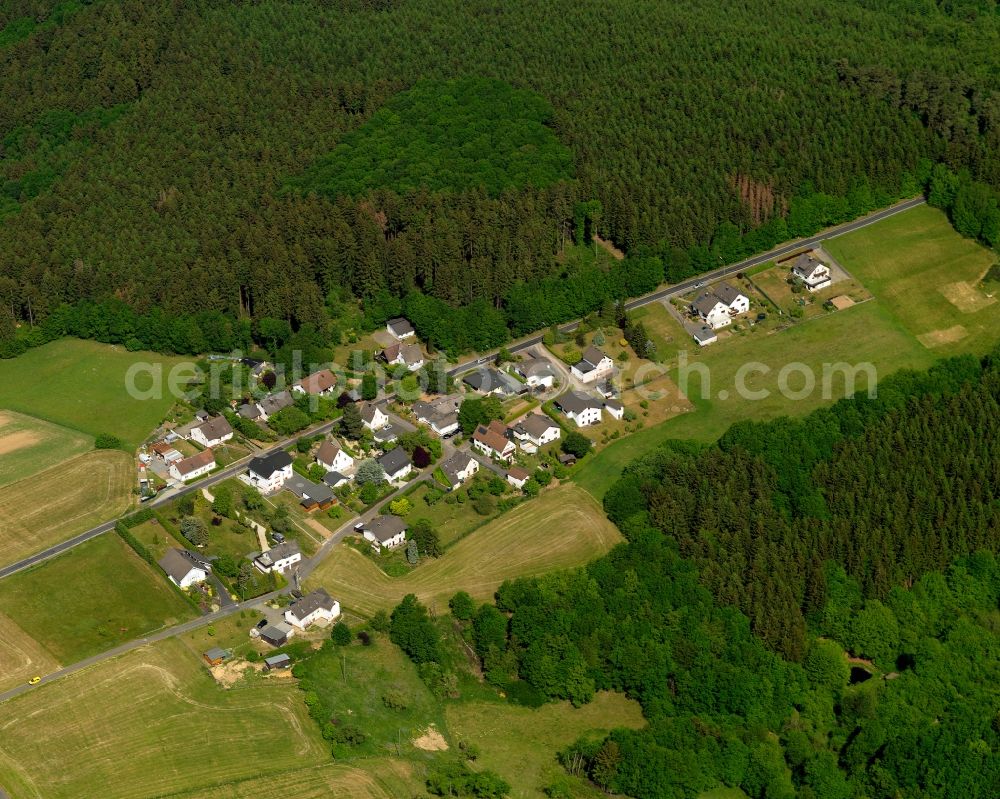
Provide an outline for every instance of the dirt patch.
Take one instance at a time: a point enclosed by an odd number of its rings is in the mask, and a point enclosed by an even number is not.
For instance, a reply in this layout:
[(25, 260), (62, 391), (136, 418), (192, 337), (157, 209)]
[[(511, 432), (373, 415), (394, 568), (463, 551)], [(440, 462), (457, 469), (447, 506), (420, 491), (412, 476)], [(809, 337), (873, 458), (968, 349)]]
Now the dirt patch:
[(331, 531), (319, 522), (314, 519), (306, 519), (305, 521), (307, 525), (319, 534), (324, 541), (332, 535)]
[(413, 741), (413, 745), (418, 748), (425, 751), (445, 751), (449, 749), (448, 743), (440, 732), (436, 729), (434, 725), (430, 725), (424, 733)]
[(13, 418), (8, 414), (0, 411), (0, 427), (6, 426), (12, 422)]
[(624, 260), (625, 256), (624, 252), (614, 246), (612, 242), (604, 240), (595, 234), (593, 237), (594, 242), (610, 254), (614, 258), (617, 260)]
[(828, 300), (836, 310), (844, 310), (854, 305), (855, 301), (850, 297), (846, 295), (839, 295)]
[(950, 328), (930, 332), (916, 336), (918, 340), (924, 347), (932, 348), (957, 342), (965, 338), (968, 334), (967, 329), (961, 325), (957, 325)]
[(5, 434), (0, 440), (0, 455), (9, 454), (18, 450), (26, 448), (39, 442), (42, 437), (38, 432), (25, 430), (10, 434)]
[(219, 665), (210, 667), (210, 671), (214, 679), (224, 688), (230, 688), (241, 680), (242, 680), (248, 670), (258, 672), (263, 670), (263, 663), (253, 663), (243, 660), (232, 660)]
[(995, 297), (988, 297), (967, 282), (959, 281), (942, 286), (939, 290), (942, 295), (962, 313), (974, 313), (993, 304), (997, 301)]

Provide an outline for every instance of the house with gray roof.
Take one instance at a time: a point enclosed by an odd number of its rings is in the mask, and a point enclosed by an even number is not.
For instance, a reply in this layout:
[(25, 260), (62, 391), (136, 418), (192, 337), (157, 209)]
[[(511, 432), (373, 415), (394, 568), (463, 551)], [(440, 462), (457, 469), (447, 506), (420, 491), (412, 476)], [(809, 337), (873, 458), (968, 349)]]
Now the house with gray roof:
[(341, 611), (339, 602), (331, 597), (322, 587), (293, 602), (284, 612), (285, 621), (298, 629), (303, 630), (314, 623), (327, 624), (340, 616)]
[(571, 367), (572, 375), (583, 382), (591, 383), (609, 376), (614, 372), (614, 364), (612, 359), (592, 344), (584, 352), (580, 361)]
[(372, 547), (377, 551), (383, 548), (392, 549), (402, 545), (405, 541), (405, 536), (407, 529), (406, 522), (400, 517), (392, 515), (381, 515), (368, 522), (363, 523), (361, 531), (365, 539), (371, 542)]
[(477, 473), (479, 469), (479, 463), (467, 452), (459, 450), (452, 455), (441, 464), (440, 469), (448, 483), (449, 490), (453, 490)]
[(157, 563), (173, 584), (185, 589), (197, 583), (204, 582), (211, 570), (209, 562), (204, 558), (186, 549), (170, 548)]
[(408, 454), (402, 447), (397, 447), (376, 460), (385, 473), (388, 480), (392, 482), (402, 479), (408, 475), (412, 470), (412, 463)]

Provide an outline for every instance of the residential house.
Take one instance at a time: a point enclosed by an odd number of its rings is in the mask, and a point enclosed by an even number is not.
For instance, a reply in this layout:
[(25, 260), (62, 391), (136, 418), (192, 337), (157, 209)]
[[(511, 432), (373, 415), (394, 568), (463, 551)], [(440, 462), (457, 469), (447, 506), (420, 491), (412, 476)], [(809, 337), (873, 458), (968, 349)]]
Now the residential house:
[(501, 460), (508, 461), (512, 460), (517, 447), (507, 436), (507, 427), (501, 422), (494, 420), (487, 426), (479, 425), (472, 436), (472, 446), (490, 457), (494, 457)]
[(400, 517), (391, 515), (382, 515), (376, 517), (371, 521), (363, 524), (362, 531), (364, 538), (371, 542), (373, 548), (377, 551), (383, 548), (392, 549), (402, 545), (405, 541), (405, 536), (407, 528), (406, 522)]
[(514, 364), (513, 367), (517, 374), (521, 376), (530, 388), (552, 388), (558, 376), (558, 372), (549, 360), (545, 358), (536, 357), (523, 360)]
[(284, 612), (285, 621), (300, 630), (304, 630), (314, 623), (327, 624), (340, 616), (341, 611), (339, 602), (330, 597), (325, 589), (320, 588), (293, 602)]
[(522, 444), (527, 443), (533, 445), (536, 449), (561, 438), (561, 428), (552, 419), (542, 414), (534, 413), (525, 417), (513, 427), (513, 434)]
[(264, 658), (264, 669), (268, 672), (287, 669), (291, 667), (291, 660), (288, 654), (282, 653), (281, 654), (270, 656)]
[(441, 397), (431, 402), (416, 401), (412, 406), (417, 421), (427, 425), (440, 437), (448, 437), (459, 430), (458, 412), (462, 399), (461, 395), (455, 394)]
[(524, 485), (531, 476), (529, 472), (522, 468), (514, 466), (510, 468), (506, 474), (506, 478), (509, 483), (518, 489), (523, 489)]
[(337, 377), (330, 369), (322, 369), (292, 384), (292, 391), (302, 394), (314, 396), (328, 396), (333, 393), (337, 382)]
[(457, 451), (440, 465), (440, 469), (449, 485), (449, 490), (453, 490), (477, 473), (480, 467), (479, 463), (465, 451)]
[(604, 408), (614, 419), (619, 420), (623, 419), (624, 415), (624, 406), (619, 400), (612, 398), (607, 398), (604, 403)]
[(793, 263), (792, 270), (792, 275), (803, 283), (810, 292), (814, 292), (831, 285), (832, 279), (829, 267), (824, 264), (809, 253), (803, 253), (798, 256)]
[(293, 474), (293, 458), (288, 452), (278, 449), (265, 455), (252, 458), (248, 466), (247, 481), (262, 493), (269, 494), (279, 490)]
[(258, 405), (261, 412), (260, 418), (263, 422), (279, 411), (291, 406), (294, 404), (294, 399), (289, 391), (286, 390), (268, 395), (259, 401)]
[(386, 327), (388, 333), (398, 340), (402, 340), (414, 337), (415, 333), (414, 329), (409, 321), (404, 318), (401, 317), (388, 320)]
[(319, 509), (326, 509), (336, 504), (337, 500), (331, 488), (324, 484), (315, 483), (297, 474), (293, 473), (284, 483), (284, 488), (296, 496), (300, 501), (300, 506), (307, 511), (313, 511)]
[(602, 420), (602, 412), (604, 405), (604, 398), (574, 392), (570, 392), (555, 399), (555, 405), (580, 427), (588, 426), (598, 423)]
[(699, 346), (706, 346), (717, 341), (717, 335), (713, 329), (707, 325), (702, 325), (691, 331), (693, 338)]
[(384, 471), (389, 482), (394, 482), (403, 479), (412, 471), (413, 467), (408, 454), (401, 446), (396, 448), (382, 455), (377, 461)]
[(413, 343), (405, 344), (400, 342), (396, 342), (383, 349), (379, 354), (380, 358), (390, 365), (405, 365), (409, 371), (417, 371), (424, 365), (425, 360), (419, 344)]
[(387, 414), (373, 402), (367, 402), (362, 405), (360, 412), (362, 420), (365, 427), (372, 431), (379, 430), (388, 425), (389, 421)]
[(173, 584), (185, 589), (196, 583), (204, 582), (211, 570), (210, 562), (201, 556), (186, 549), (172, 548), (167, 550), (163, 557), (157, 562)]
[(169, 465), (182, 459), (183, 455), (172, 446), (164, 441), (160, 441), (150, 445), (150, 449), (164, 464)]
[(399, 435), (399, 428), (390, 423), (378, 430), (374, 431), (373, 436), (374, 441), (383, 446), (384, 450), (384, 445), (396, 441)]
[(325, 440), (320, 446), (315, 456), (316, 463), (322, 466), (328, 471), (346, 471), (350, 469), (354, 466), (354, 459), (346, 452), (338, 441), (334, 440)]
[(350, 478), (337, 471), (329, 471), (324, 475), (323, 482), (332, 489), (338, 488), (350, 482)]
[(749, 311), (750, 305), (750, 301), (748, 297), (725, 281), (715, 286), (714, 291), (716, 296), (726, 305), (730, 316), (737, 316)]
[(255, 402), (248, 402), (240, 405), (237, 410), (239, 416), (250, 421), (257, 422), (258, 420), (263, 421), (263, 412), (259, 404)]
[(213, 450), (209, 448), (189, 457), (176, 461), (169, 466), (169, 473), (175, 480), (188, 481), (196, 479), (212, 471), (216, 466)]
[(691, 306), (693, 312), (697, 314), (704, 324), (714, 330), (731, 324), (732, 318), (747, 312), (750, 306), (749, 298), (727, 283), (722, 282), (713, 289), (706, 290), (699, 295)]
[(255, 558), (254, 563), (257, 569), (264, 573), (269, 573), (273, 571), (284, 572), (294, 565), (302, 560), (302, 554), (297, 541), (287, 541), (273, 547)]
[(233, 438), (234, 432), (228, 420), (222, 416), (217, 416), (202, 422), (199, 426), (192, 428), (190, 438), (205, 447), (216, 447)]
[(581, 381), (590, 383), (610, 376), (614, 370), (614, 364), (612, 359), (597, 348), (591, 345), (585, 351), (580, 361), (571, 367), (571, 374)]
[(294, 629), (286, 622), (281, 622), (265, 627), (260, 633), (260, 638), (275, 647), (280, 647), (287, 643), (288, 639), (294, 636)]
[(514, 396), (527, 390), (525, 386), (512, 377), (491, 367), (482, 367), (463, 376), (463, 382), (475, 391), (487, 395), (495, 395), (505, 397)]

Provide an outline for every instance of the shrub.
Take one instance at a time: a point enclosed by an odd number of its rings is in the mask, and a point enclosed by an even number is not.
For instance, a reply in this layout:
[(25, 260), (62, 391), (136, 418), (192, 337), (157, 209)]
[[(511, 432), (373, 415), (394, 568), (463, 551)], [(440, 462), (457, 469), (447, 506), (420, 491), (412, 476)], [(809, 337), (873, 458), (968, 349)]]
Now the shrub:
[(95, 439), (95, 449), (120, 449), (127, 450), (123, 440), (111, 434), (105, 433), (101, 433)]

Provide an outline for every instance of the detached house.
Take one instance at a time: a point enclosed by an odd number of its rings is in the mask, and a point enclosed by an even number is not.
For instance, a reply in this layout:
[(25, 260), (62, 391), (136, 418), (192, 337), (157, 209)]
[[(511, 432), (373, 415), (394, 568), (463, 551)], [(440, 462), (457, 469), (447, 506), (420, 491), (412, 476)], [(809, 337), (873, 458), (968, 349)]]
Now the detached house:
[(608, 377), (613, 373), (614, 367), (612, 359), (594, 346), (589, 346), (584, 353), (580, 361), (571, 367), (571, 373), (578, 379), (584, 382), (593, 382)]
[(386, 327), (388, 333), (398, 340), (402, 340), (414, 337), (415, 333), (414, 329), (409, 321), (404, 318), (401, 317), (388, 320)]
[(209, 473), (215, 468), (216, 464), (213, 451), (209, 448), (189, 457), (176, 461), (169, 466), (169, 475), (175, 479), (182, 481), (190, 481)]
[(456, 451), (453, 455), (443, 462), (440, 468), (448, 484), (449, 490), (453, 490), (477, 473), (480, 467), (479, 463), (465, 451)]
[(748, 297), (726, 282), (722, 282), (716, 286), (714, 290), (716, 296), (725, 305), (730, 316), (737, 316), (749, 311), (750, 305), (750, 301)]
[(294, 541), (288, 542), (287, 541), (273, 547), (255, 558), (254, 565), (260, 572), (267, 573), (274, 571), (284, 572), (303, 559), (298, 543)]
[(292, 391), (302, 394), (317, 396), (327, 396), (333, 393), (337, 380), (336, 375), (328, 369), (323, 369), (300, 380), (292, 385)]
[(333, 471), (344, 472), (350, 469), (354, 466), (354, 459), (344, 450), (339, 442), (335, 440), (325, 440), (320, 446), (316, 454), (315, 459), (316, 463), (325, 468), (328, 472)]
[(405, 522), (401, 517), (389, 515), (382, 515), (369, 522), (363, 523), (361, 531), (365, 539), (371, 542), (372, 548), (378, 551), (383, 548), (392, 549), (402, 545), (405, 541), (407, 527)]
[(413, 343), (405, 344), (397, 341), (382, 350), (379, 356), (389, 365), (405, 365), (409, 371), (418, 371), (424, 364), (425, 360), (419, 344)]
[(527, 416), (513, 427), (513, 434), (521, 443), (523, 449), (526, 442), (536, 449), (561, 438), (561, 428), (548, 417), (538, 413), (534, 413)]
[(413, 407), (414, 414), (418, 422), (429, 425), (433, 432), (442, 437), (449, 436), (458, 431), (459, 427), (457, 413), (462, 399), (460, 395), (448, 395), (431, 402), (414, 402)]
[(313, 623), (327, 624), (340, 616), (341, 611), (339, 602), (330, 597), (324, 589), (320, 588), (293, 602), (284, 612), (285, 622), (303, 631)]
[(285, 390), (265, 397), (257, 404), (261, 412), (260, 420), (265, 421), (272, 415), (294, 404), (294, 400), (289, 391)]
[(592, 425), (601, 422), (604, 403), (603, 398), (574, 392), (570, 392), (555, 400), (555, 405), (580, 427)]
[(501, 422), (494, 420), (487, 426), (479, 425), (472, 436), (472, 446), (490, 457), (494, 457), (501, 460), (508, 461), (512, 460), (516, 450), (516, 445), (506, 437), (507, 427)]
[(503, 397), (514, 396), (526, 390), (522, 384), (512, 377), (491, 367), (476, 369), (463, 377), (463, 382), (475, 391), (487, 395), (495, 395)]
[(158, 562), (159, 565), (173, 583), (181, 588), (188, 588), (192, 585), (206, 580), (211, 568), (209, 561), (197, 554), (185, 549), (170, 548)]
[(293, 458), (288, 452), (279, 449), (265, 455), (252, 458), (249, 464), (247, 476), (247, 482), (264, 494), (270, 494), (282, 488), (287, 480), (292, 477), (293, 470), (292, 466)]
[(810, 254), (804, 252), (795, 259), (792, 269), (792, 275), (803, 283), (811, 293), (831, 285), (832, 281), (829, 267), (824, 264)]
[(388, 415), (373, 402), (363, 403), (360, 413), (364, 426), (372, 431), (379, 430), (385, 427), (389, 422)]
[(394, 482), (405, 478), (413, 469), (409, 456), (405, 450), (401, 447), (396, 448), (378, 458), (377, 461), (384, 471), (389, 482)]
[(233, 438), (234, 432), (227, 419), (221, 415), (207, 420), (192, 429), (190, 435), (191, 439), (205, 447), (215, 447)]
[(713, 330), (731, 324), (731, 319), (729, 315), (727, 306), (711, 291), (706, 291), (697, 297), (692, 305), (692, 309), (706, 325)]
[(518, 489), (522, 489), (527, 481), (531, 476), (529, 472), (519, 467), (513, 467), (506, 473), (506, 481)]
[(513, 367), (517, 374), (521, 376), (530, 388), (552, 388), (558, 375), (555, 368), (546, 358), (531, 358), (516, 363)]

